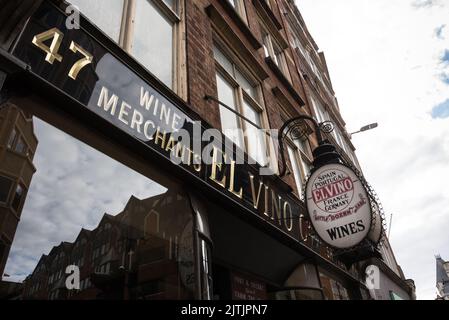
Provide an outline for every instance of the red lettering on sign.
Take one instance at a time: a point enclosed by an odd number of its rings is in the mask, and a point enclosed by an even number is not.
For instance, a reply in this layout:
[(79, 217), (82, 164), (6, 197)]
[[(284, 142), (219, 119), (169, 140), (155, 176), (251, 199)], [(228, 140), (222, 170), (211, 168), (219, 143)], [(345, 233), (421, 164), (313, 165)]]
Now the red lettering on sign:
[(321, 188), (313, 190), (312, 193), (313, 199), (315, 203), (318, 203), (345, 193), (353, 190), (354, 186), (352, 181), (349, 177), (327, 185)]

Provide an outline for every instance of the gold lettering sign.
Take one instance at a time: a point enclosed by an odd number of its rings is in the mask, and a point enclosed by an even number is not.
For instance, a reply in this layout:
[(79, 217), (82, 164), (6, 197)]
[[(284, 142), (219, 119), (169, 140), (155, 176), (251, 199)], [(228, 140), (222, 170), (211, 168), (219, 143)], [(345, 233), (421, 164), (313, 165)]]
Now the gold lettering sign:
[[(60, 54), (58, 52), (62, 43), (64, 35), (58, 28), (53, 28), (48, 30), (33, 37), (32, 42), (34, 45), (46, 53), (45, 61), (51, 64), (53, 64), (55, 60), (61, 62), (62, 62), (63, 56)], [(76, 62), (70, 69), (68, 74), (71, 79), (76, 80), (79, 73), (83, 68), (92, 63), (93, 59), (93, 56), (79, 45), (72, 41), (69, 48), (73, 53), (81, 53), (84, 57)], [(52, 39), (50, 46), (47, 46), (44, 42), (49, 40)]]

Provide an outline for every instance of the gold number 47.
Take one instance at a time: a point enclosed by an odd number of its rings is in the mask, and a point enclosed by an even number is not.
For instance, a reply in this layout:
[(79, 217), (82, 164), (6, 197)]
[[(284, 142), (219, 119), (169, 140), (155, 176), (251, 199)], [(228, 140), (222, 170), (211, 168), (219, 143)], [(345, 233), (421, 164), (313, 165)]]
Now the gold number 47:
[[(53, 64), (55, 60), (62, 62), (63, 58), (58, 52), (64, 36), (60, 30), (56, 28), (51, 28), (53, 29), (48, 30), (33, 37), (32, 42), (33, 44), (46, 53), (45, 61), (51, 64)], [(72, 41), (69, 48), (73, 53), (81, 53), (84, 57), (76, 62), (72, 67), (69, 72), (69, 77), (75, 80), (82, 69), (93, 62), (93, 57), (91, 54), (74, 42)], [(53, 39), (49, 47), (44, 42)]]

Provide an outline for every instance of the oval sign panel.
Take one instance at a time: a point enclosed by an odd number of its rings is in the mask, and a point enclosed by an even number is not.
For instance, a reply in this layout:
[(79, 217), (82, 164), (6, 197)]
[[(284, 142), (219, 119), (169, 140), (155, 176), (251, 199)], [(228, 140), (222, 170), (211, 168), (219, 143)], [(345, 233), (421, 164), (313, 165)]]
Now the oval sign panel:
[(367, 192), (356, 174), (349, 168), (341, 164), (331, 164), (320, 167), (312, 174), (307, 183), (306, 190), (307, 207), (311, 222), (315, 230), (322, 240), (332, 247), (343, 249), (354, 247), (365, 239), (370, 231), (372, 218), (372, 212)]

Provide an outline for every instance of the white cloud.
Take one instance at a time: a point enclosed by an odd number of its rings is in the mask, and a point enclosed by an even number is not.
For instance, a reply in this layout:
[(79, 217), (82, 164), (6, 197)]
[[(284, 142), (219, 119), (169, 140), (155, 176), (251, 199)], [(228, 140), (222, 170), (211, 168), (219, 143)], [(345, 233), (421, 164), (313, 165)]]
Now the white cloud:
[(31, 186), (27, 196), (21, 218), (9, 257), (5, 272), (10, 275), (9, 280), (18, 281), (22, 280), (33, 271), (42, 254), (48, 254), (51, 249), (64, 241), (73, 242), (83, 227), (89, 230), (96, 228), (104, 213), (115, 215), (122, 211), (132, 195), (144, 199), (166, 191), (165, 187), (147, 178), (57, 129), (39, 120), (34, 118), (35, 133), (39, 140), (38, 146), (34, 161), (37, 171), (33, 177)]
[[(342, 114), (347, 123), (348, 132), (368, 123), (379, 122), (379, 129), (356, 135), (353, 140), (360, 162), (367, 178), (377, 191), (388, 215), (394, 213), (391, 235), (392, 245), (398, 261), (407, 276), (416, 280), (418, 299), (435, 299), (435, 254), (440, 253), (449, 260), (449, 195), (446, 191), (449, 178), (449, 118), (435, 120), (431, 116), (432, 109), (449, 98), (449, 84), (442, 82), (442, 73), (447, 72), (447, 66), (442, 65), (441, 58), (449, 45), (447, 41), (447, 27), (441, 28), (449, 20), (449, 1), (424, 1), (352, 0), (338, 1), (316, 0), (298, 0), (297, 4), (312, 35), (325, 54), (334, 88), (337, 93)], [(440, 27), (442, 31), (438, 37), (436, 32)]]

